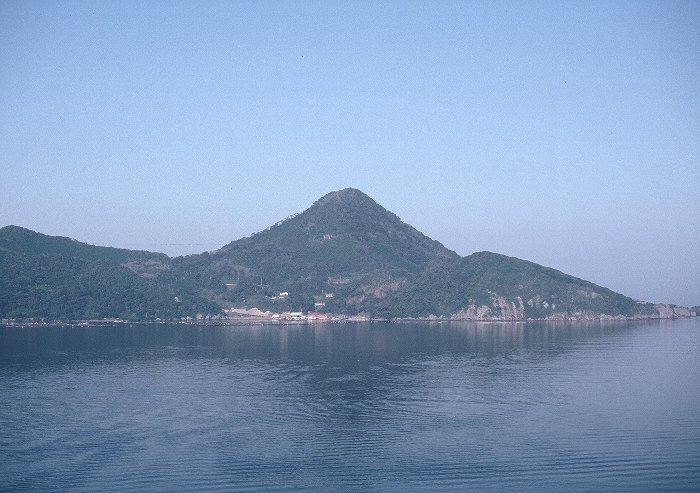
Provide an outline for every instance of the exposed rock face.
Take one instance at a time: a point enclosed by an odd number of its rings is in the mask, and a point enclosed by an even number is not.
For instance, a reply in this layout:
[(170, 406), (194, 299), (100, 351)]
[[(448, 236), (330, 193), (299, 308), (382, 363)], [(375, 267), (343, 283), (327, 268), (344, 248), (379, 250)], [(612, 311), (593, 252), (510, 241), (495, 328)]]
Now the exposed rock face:
[(470, 304), (465, 311), (464, 309), (457, 312), (451, 316), (451, 320), (491, 320), (495, 318), (491, 315), (492, 313), (491, 309), (487, 306), (483, 305), (477, 308), (475, 304)]
[(492, 306), (484, 305), (478, 307), (472, 303), (465, 309), (459, 311), (450, 317), (453, 320), (525, 320), (523, 300), (518, 296), (512, 302), (503, 297), (491, 292), (492, 298)]
[(622, 321), (637, 318), (635, 317), (627, 317), (623, 315), (612, 315), (602, 314), (590, 311), (581, 311), (579, 312), (557, 312), (545, 318), (545, 320), (552, 321)]
[(500, 311), (500, 318), (506, 320), (520, 320), (524, 319), (524, 305), (521, 297), (517, 296), (515, 301), (507, 301), (504, 297), (493, 294), (492, 297), (494, 307), (497, 307)]
[(692, 316), (691, 312), (688, 308), (684, 307), (675, 306), (666, 304), (658, 304), (654, 306), (658, 310), (660, 319), (679, 318), (683, 318)]
[[(492, 294), (493, 306), (483, 305), (478, 307), (474, 304), (470, 304), (467, 308), (453, 314), (449, 319), (453, 320), (491, 321), (528, 320), (524, 313), (524, 302), (519, 296), (513, 301), (509, 301), (505, 297)], [(684, 318), (694, 316), (689, 308), (663, 304), (655, 305), (658, 314), (633, 316), (600, 314), (589, 310), (570, 312), (561, 311), (552, 313), (542, 319), (552, 321), (618, 321), (644, 319), (663, 319)], [(530, 299), (527, 304), (547, 303), (539, 299)]]
[(261, 317), (269, 317), (272, 312), (259, 310), (259, 309), (254, 307), (249, 309), (244, 309), (232, 308), (228, 310), (232, 315), (238, 316)]

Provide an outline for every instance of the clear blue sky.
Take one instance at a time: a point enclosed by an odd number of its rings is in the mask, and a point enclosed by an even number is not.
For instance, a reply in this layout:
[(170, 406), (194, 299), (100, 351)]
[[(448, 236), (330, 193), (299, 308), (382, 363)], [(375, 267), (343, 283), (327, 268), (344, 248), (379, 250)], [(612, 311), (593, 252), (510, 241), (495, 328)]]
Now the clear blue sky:
[(359, 188), (409, 223), (462, 255), (488, 249), (551, 266), (642, 300), (700, 304), (700, 1), (515, 2), (381, 1), (256, 2), (0, 1), (0, 225), (12, 224), (97, 244), (184, 254), (212, 250), (302, 210), (329, 191), (351, 186)]

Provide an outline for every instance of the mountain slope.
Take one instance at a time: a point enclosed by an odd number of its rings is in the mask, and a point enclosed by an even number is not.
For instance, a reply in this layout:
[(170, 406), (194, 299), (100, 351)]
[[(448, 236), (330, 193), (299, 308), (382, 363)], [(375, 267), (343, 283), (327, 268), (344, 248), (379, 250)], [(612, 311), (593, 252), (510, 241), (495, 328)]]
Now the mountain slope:
[(653, 305), (639, 302), (592, 283), (534, 263), (490, 252), (479, 252), (460, 259), (453, 265), (430, 270), (418, 279), (417, 283), (398, 299), (388, 299), (385, 306), (377, 306), (378, 310), (390, 313), (395, 305), (410, 307), (409, 316), (428, 316), (432, 315), (468, 319), (498, 319), (505, 320), (555, 318), (595, 318), (601, 314), (609, 316), (642, 317), (658, 315)]
[(169, 268), (169, 258), (163, 254), (94, 246), (63, 237), (52, 237), (14, 226), (0, 228), (0, 318), (89, 319), (111, 317), (134, 319), (172, 318), (194, 314), (199, 311), (216, 311), (218, 307), (188, 290), (154, 278)]
[[(216, 292), (225, 300), (275, 308), (312, 309), (316, 298), (328, 292), (338, 293), (341, 299), (350, 298), (365, 290), (390, 290), (418, 275), (430, 265), (456, 261), (460, 256), (411, 227), (358, 190), (347, 189), (328, 194), (317, 201), (308, 209), (248, 238), (235, 241), (212, 253), (175, 259), (175, 264), (183, 277), (195, 278), (191, 281)], [(286, 303), (269, 303), (269, 298), (281, 292), (291, 293)], [(328, 300), (335, 310), (352, 313), (357, 309)], [(224, 290), (220, 287), (227, 283), (236, 287)]]
[(251, 237), (231, 243), (220, 250), (220, 254), (233, 257), (251, 256), (257, 261), (264, 256), (264, 262), (279, 267), (280, 263), (278, 254), (297, 261), (296, 269), (301, 274), (322, 264), (324, 270), (335, 274), (382, 271), (392, 271), (404, 273), (416, 272), (432, 261), (444, 259), (457, 259), (458, 255), (404, 223), (396, 216), (385, 209), (359, 190), (346, 189), (328, 194), (317, 201), (306, 211)]
[(124, 263), (131, 259), (155, 259), (167, 262), (167, 256), (163, 254), (129, 250), (110, 247), (103, 247), (86, 244), (67, 237), (50, 236), (39, 233), (17, 226), (10, 225), (0, 229), (0, 249), (30, 255), (60, 255), (73, 258), (80, 258), (86, 260), (96, 260), (110, 262), (119, 264)]

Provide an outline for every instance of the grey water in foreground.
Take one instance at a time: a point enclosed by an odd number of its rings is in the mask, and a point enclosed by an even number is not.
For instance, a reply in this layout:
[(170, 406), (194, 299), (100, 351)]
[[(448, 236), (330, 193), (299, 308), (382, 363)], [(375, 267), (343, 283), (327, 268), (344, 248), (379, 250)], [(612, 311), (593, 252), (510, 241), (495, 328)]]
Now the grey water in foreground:
[(159, 325), (39, 328), (0, 327), (0, 490), (263, 491), (444, 491), (448, 490), (653, 491), (700, 491), (700, 318), (683, 320), (608, 324), (427, 324), (333, 324), (329, 325), (209, 327)]

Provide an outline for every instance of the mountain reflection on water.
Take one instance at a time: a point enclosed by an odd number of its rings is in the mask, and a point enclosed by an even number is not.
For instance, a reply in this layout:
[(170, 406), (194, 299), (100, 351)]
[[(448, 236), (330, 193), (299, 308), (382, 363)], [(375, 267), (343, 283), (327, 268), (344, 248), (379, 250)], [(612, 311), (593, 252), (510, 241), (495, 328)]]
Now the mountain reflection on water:
[[(0, 334), (0, 354), (6, 361), (25, 354), (33, 354), (32, 363), (40, 363), (43, 358), (54, 360), (97, 357), (101, 359), (131, 357), (157, 357), (157, 353), (166, 358), (175, 350), (205, 357), (215, 356), (242, 359), (279, 360), (299, 361), (309, 364), (327, 363), (354, 368), (369, 364), (401, 361), (407, 358), (423, 358), (436, 355), (461, 354), (484, 358), (507, 357), (523, 352), (555, 355), (591, 341), (629, 331), (629, 323), (612, 323), (568, 324), (551, 322), (493, 323), (344, 323), (301, 325), (276, 325), (212, 326), (150, 324), (142, 325), (6, 328)], [(669, 321), (647, 321), (634, 324), (658, 327), (674, 323)]]
[(92, 491), (102, 489), (175, 490), (526, 490), (698, 490), (700, 479), (700, 328), (698, 319), (625, 323), (566, 324), (556, 323), (386, 323), (271, 326), (211, 326), (153, 325), (35, 328), (0, 327), (0, 490), (37, 489)]

